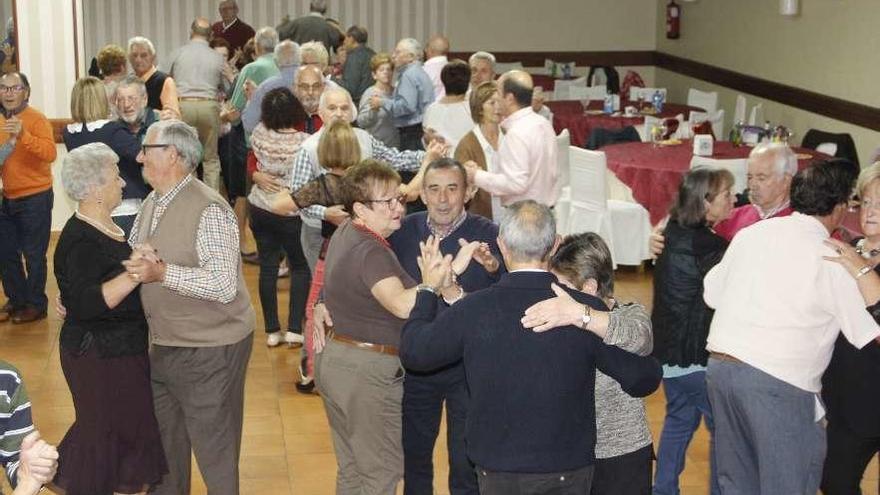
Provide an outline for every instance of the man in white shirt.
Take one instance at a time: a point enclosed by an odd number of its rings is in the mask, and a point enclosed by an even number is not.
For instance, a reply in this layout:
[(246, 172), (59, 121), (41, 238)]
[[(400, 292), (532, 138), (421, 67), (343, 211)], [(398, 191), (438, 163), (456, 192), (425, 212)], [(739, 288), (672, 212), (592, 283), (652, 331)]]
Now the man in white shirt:
[(469, 182), (499, 198), (504, 207), (518, 201), (530, 199), (551, 207), (555, 205), (558, 195), (556, 184), (558, 177), (556, 135), (549, 122), (534, 112), (531, 106), (533, 87), (531, 75), (522, 71), (510, 71), (499, 78), (498, 85), (501, 98), (502, 129), (507, 132), (495, 158), (495, 173), (482, 170), (472, 161), (466, 163)]
[(819, 400), (821, 377), (830, 360), (835, 340), (840, 332), (859, 349), (880, 335), (880, 329), (866, 310), (855, 281), (842, 266), (822, 259), (835, 253), (823, 243), (844, 217), (856, 174), (847, 164), (831, 161), (813, 165), (793, 177), (791, 188), (791, 204), (795, 211), (791, 216), (764, 220), (737, 233), (722, 261), (706, 275), (704, 297), (708, 305), (716, 310), (708, 339), (709, 361), (707, 375), (708, 388), (715, 419), (716, 468), (722, 493), (755, 495), (814, 494), (818, 491), (826, 448), (825, 433), (821, 420), (825, 413)]
[(441, 72), (444, 66), (448, 63), (447, 54), (449, 51), (449, 42), (447, 38), (441, 35), (435, 35), (426, 43), (425, 54), (426, 60), (423, 65), (423, 68), (430, 78), (434, 88), (435, 101), (445, 96), (445, 89), (441, 79)]

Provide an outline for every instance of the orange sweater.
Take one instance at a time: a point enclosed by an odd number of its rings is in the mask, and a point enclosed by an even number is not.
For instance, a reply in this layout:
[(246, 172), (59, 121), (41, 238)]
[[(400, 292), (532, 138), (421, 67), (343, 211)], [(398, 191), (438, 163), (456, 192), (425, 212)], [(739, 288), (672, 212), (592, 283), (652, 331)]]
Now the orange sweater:
[(53, 185), (51, 167), (56, 157), (56, 149), (51, 124), (42, 113), (28, 106), (16, 116), (22, 121), (22, 130), (19, 136), (14, 150), (6, 160), (2, 167), (3, 195), (7, 198), (13, 199), (27, 196), (51, 189)]

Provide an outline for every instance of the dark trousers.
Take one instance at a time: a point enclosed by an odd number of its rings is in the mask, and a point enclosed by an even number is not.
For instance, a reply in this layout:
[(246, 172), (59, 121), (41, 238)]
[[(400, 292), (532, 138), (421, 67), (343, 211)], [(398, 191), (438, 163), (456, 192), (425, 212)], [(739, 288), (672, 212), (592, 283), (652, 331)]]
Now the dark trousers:
[(398, 127), (400, 138), (400, 143), (399, 150), (423, 150), (424, 148), (422, 141), (423, 135), (422, 123), (419, 123), (403, 127)]
[(830, 420), (826, 429), (827, 439), (827, 454), (824, 466), (821, 488), (824, 495), (861, 495), (860, 484), (865, 471), (872, 457), (880, 451), (880, 437), (866, 436), (853, 431), (845, 421), (835, 420)]
[(590, 493), (594, 467), (588, 466), (572, 471), (549, 473), (512, 473), (487, 471), (478, 467), (476, 470), (479, 482), (480, 495), (585, 495)]
[(242, 123), (232, 125), (230, 132), (218, 139), (218, 152), (223, 183), (226, 189), (228, 198), (231, 202), (238, 197), (247, 197), (247, 182), (246, 163), (248, 150), (245, 139), (245, 133)]
[(51, 214), (54, 198), (52, 189), (17, 199), (3, 198), (0, 208), (0, 275), (5, 293), (12, 306), (17, 309), (30, 306), (45, 312), (48, 303), (45, 288), (47, 276), (47, 254), (51, 224)]
[(623, 455), (602, 459), (596, 459), (592, 485), (590, 495), (652, 495), (652, 483), (651, 485), (654, 458), (653, 445), (648, 445), (640, 449)]
[(278, 314), (277, 291), (278, 272), (282, 251), (286, 254), (290, 271), (290, 285), (287, 330), (302, 334), (302, 327), (305, 316), (305, 309), (311, 278), (311, 274), (305, 258), (300, 240), (302, 221), (299, 216), (291, 217), (277, 215), (247, 203), (250, 216), (250, 226), (256, 242), (260, 265), (259, 278), (259, 295), (267, 334), (281, 329)]
[(152, 391), (155, 411), (170, 472), (153, 493), (157, 495), (189, 495), (191, 483), (191, 457), (194, 453), (208, 492), (213, 495), (237, 495), (239, 491), (239, 464), (243, 418), (244, 390), (247, 365), (252, 351), (253, 337), (252, 332), (235, 344), (212, 347), (176, 347), (153, 345), (150, 354)]
[(462, 363), (432, 374), (419, 374), (407, 372), (404, 382), (403, 411), (404, 495), (433, 495), (433, 451), (439, 431), (444, 399), (446, 403), (447, 419), (447, 440), (449, 460), (449, 491), (451, 495), (475, 495), (479, 493), (473, 466), (467, 458), (465, 436), (468, 394)]

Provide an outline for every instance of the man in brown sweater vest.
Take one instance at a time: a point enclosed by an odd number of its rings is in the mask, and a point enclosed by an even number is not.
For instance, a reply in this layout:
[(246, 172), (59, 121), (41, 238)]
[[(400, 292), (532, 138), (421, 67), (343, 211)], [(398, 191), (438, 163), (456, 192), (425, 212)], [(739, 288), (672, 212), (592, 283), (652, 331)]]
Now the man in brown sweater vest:
[(155, 410), (170, 471), (155, 494), (186, 494), (190, 493), (191, 451), (194, 454), (210, 494), (239, 494), (238, 465), (241, 443), (245, 373), (252, 346), (255, 316), (242, 274), (236, 218), (226, 200), (192, 175), (203, 151), (195, 129), (179, 120), (160, 121), (149, 128), (138, 161), (144, 164), (144, 176), (155, 189), (145, 200), (133, 226), (129, 241), (134, 248), (131, 260), (124, 263), (131, 277), (141, 282), (141, 297), (151, 337), (151, 369)]

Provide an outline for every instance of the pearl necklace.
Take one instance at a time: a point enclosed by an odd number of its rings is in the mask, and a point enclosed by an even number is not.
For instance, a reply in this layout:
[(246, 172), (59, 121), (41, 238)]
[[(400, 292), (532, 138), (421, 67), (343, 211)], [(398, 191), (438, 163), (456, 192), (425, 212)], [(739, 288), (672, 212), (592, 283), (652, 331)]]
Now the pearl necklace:
[(864, 251), (864, 247), (866, 243), (866, 239), (864, 238), (857, 242), (855, 247), (855, 251), (863, 257), (863, 258), (868, 259), (872, 258), (880, 254), (880, 248), (871, 249), (866, 254)]
[(124, 239), (124, 232), (122, 228), (115, 224), (113, 224), (115, 231), (106, 227), (99, 221), (80, 212), (77, 207), (74, 214), (80, 219), (91, 225), (110, 237), (116, 239)]

